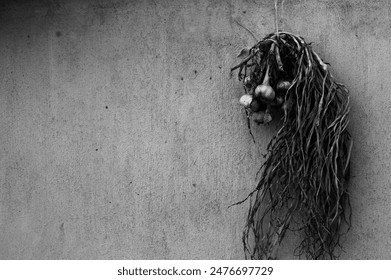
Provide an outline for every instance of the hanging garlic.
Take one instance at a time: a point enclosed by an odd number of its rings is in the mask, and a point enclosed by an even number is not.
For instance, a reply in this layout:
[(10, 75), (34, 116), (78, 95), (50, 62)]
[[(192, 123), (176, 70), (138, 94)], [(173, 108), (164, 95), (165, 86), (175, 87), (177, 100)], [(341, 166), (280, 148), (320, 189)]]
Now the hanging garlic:
[(285, 91), (289, 89), (292, 84), (291, 83), (291, 82), (284, 80), (282, 80), (278, 82), (276, 87), (277, 89), (277, 91)]
[(255, 96), (256, 98), (260, 98), (266, 101), (267, 102), (271, 102), (273, 101), (275, 97), (275, 93), (273, 89), (270, 85), (269, 82), (270, 78), (269, 73), (269, 66), (267, 66), (267, 68), (264, 79), (261, 85), (258, 85), (255, 90)]
[(249, 88), (252, 86), (252, 81), (250, 76), (246, 76), (248, 77), (245, 77), (244, 82), (245, 86)]
[(249, 108), (251, 103), (253, 102), (253, 96), (249, 94), (246, 94), (242, 96), (239, 101), (241, 105), (242, 105), (246, 108)]
[(258, 124), (262, 124), (264, 123), (264, 119), (265, 113), (264, 111), (259, 111), (261, 112), (257, 112), (252, 115), (253, 121)]
[(250, 108), (253, 112), (257, 112), (261, 110), (261, 106), (262, 106), (260, 101), (256, 99), (253, 99), (253, 100), (250, 105)]

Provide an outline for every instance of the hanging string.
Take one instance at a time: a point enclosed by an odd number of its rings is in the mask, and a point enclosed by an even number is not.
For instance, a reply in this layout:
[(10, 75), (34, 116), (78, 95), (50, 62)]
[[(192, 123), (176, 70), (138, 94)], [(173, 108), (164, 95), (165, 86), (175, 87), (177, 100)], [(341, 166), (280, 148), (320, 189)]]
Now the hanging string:
[(275, 10), (275, 26), (277, 38), (279, 36), (278, 23), (278, 0), (274, 0)]
[(284, 16), (284, 1), (286, 0), (282, 0), (281, 7), (281, 23), (282, 21), (281, 31), (285, 30), (284, 29), (284, 23), (285, 25)]
[[(278, 0), (274, 0), (275, 16), (275, 23), (276, 35), (279, 36), (279, 24), (280, 18), (279, 20), (278, 5)], [(285, 30), (284, 29), (284, 24), (283, 15), (284, 11), (283, 9), (284, 1), (286, 0), (282, 0), (281, 3), (281, 15), (280, 13), (282, 25), (281, 27), (281, 31)]]

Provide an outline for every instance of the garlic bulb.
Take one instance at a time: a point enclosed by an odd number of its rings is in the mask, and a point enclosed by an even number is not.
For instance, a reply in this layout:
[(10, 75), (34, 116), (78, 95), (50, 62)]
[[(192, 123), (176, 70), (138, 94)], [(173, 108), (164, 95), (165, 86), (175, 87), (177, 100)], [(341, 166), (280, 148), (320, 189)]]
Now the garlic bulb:
[(252, 81), (250, 76), (246, 76), (248, 77), (245, 77), (244, 82), (245, 86), (249, 88), (251, 87)]
[(246, 94), (242, 96), (239, 101), (241, 105), (242, 105), (246, 108), (249, 108), (251, 103), (252, 103), (253, 99), (252, 95)]
[(282, 80), (278, 82), (276, 87), (278, 91), (284, 91), (288, 90), (291, 85), (292, 85), (291, 82), (284, 80)]
[(254, 99), (250, 105), (250, 109), (254, 112), (257, 112), (261, 110), (261, 102), (256, 99)]
[(264, 79), (261, 85), (258, 85), (255, 90), (255, 97), (258, 98), (265, 100), (267, 102), (271, 102), (273, 101), (275, 97), (275, 93), (272, 87), (270, 86), (269, 81), (270, 77), (269, 76), (269, 66), (268, 66), (266, 71)]
[(252, 115), (253, 119), (254, 122), (258, 124), (263, 124), (264, 122), (264, 117), (265, 113), (264, 111), (260, 111), (260, 112), (255, 113)]

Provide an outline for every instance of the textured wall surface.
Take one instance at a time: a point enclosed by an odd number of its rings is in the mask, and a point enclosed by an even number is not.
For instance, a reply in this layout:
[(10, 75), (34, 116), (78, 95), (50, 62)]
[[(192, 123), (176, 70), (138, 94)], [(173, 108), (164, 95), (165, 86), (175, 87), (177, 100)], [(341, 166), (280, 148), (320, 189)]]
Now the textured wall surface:
[[(248, 204), (227, 208), (233, 203), (245, 197), (256, 185), (255, 173), (262, 164), (266, 145), (276, 131), (276, 127), (254, 127), (255, 145), (248, 133), (244, 111), (237, 102), (243, 90), (235, 78), (230, 78), (229, 69), (238, 61), (236, 55), (241, 48), (254, 44), (255, 40), (243, 26), (260, 38), (274, 30), (274, 0), (254, 1), (179, 1), (57, 1), (13, 1), (0, 5), (0, 259), (243, 259), (241, 233), (244, 225)], [(285, 1), (280, 24), (285, 30), (300, 34), (330, 63), (333, 75), (350, 89), (352, 104), (350, 130), (355, 141), (352, 158), (351, 194), (354, 213), (352, 230), (346, 235), (344, 259), (391, 259), (391, 145), (391, 101), (390, 97), (391, 79), (391, 5), (389, 1), (337, 0)], [(287, 241), (281, 249), (279, 258), (292, 259), (292, 242)]]

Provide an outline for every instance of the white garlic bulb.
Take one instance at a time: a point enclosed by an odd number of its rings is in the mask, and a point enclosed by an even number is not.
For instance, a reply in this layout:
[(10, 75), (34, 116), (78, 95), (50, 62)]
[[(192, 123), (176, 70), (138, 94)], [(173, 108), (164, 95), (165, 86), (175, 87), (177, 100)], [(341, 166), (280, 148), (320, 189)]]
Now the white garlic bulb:
[(253, 99), (252, 95), (246, 94), (241, 97), (239, 102), (241, 102), (239, 103), (245, 107), (245, 108), (249, 108), (251, 103), (252, 103)]

